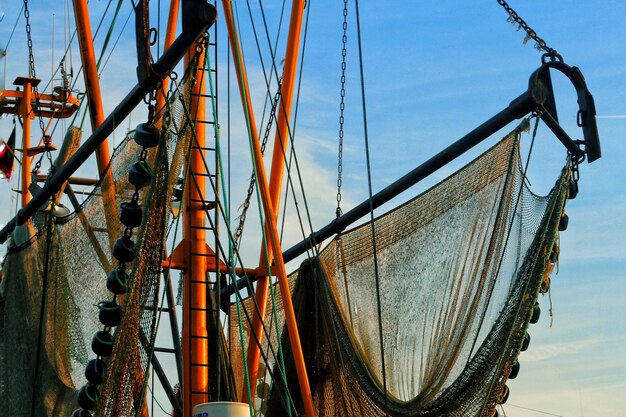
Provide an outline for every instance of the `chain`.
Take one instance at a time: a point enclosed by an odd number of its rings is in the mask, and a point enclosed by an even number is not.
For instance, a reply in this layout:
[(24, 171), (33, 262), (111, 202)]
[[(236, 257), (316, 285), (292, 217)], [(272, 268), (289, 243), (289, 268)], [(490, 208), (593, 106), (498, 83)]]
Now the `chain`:
[[(233, 243), (236, 248), (243, 231), (243, 229), (247, 213), (254, 190), (254, 185), (256, 181), (256, 177), (253, 171), (246, 197), (242, 206), (243, 207), (241, 215), (239, 217), (239, 223), (233, 235)], [(269, 118), (261, 145), (261, 152), (263, 155), (269, 138), (272, 126), (276, 116), (276, 112), (281, 95), (282, 77), (278, 80), (278, 88), (273, 100)]]
[(521, 29), (522, 29), (526, 32), (526, 36), (523, 42), (525, 44), (531, 39), (536, 43), (535, 45), (536, 49), (545, 51), (547, 53), (544, 55), (552, 60), (558, 60), (563, 61), (561, 55), (554, 49), (548, 46), (546, 42), (540, 37), (538, 35), (534, 29), (530, 28), (526, 22), (511, 8), (505, 0), (496, 0), (506, 11), (509, 15), (507, 21), (511, 23), (517, 23)]
[(568, 199), (575, 199), (579, 191), (578, 180), (579, 182), (579, 160), (572, 155), (570, 158), (570, 164), (569, 169), (570, 173), (569, 178), (569, 186)]
[(347, 26), (348, 4), (348, 0), (344, 0), (343, 17), (342, 55), (341, 70), (341, 81), (340, 104), (339, 130), (338, 159), (338, 165), (337, 170), (338, 174), (337, 181), (337, 194), (336, 198), (337, 202), (336, 215), (338, 218), (343, 213), (340, 206), (342, 198), (341, 190), (342, 184), (342, 166), (343, 150), (344, 128), (345, 93), (346, 75), (346, 58), (347, 52), (346, 48), (347, 40)]
[[(31, 33), (31, 28), (29, 20), (28, 0), (24, 0), (24, 15), (26, 23), (27, 42), (29, 53), (30, 77), (34, 79), (36, 78), (36, 74)], [(37, 110), (41, 108), (38, 91), (37, 85), (34, 83), (32, 86), (35, 96), (35, 108), (34, 110), (37, 114)], [(45, 132), (44, 122), (40, 111), (39, 114), (39, 125), (43, 136)], [(30, 118), (30, 115), (25, 116)]]

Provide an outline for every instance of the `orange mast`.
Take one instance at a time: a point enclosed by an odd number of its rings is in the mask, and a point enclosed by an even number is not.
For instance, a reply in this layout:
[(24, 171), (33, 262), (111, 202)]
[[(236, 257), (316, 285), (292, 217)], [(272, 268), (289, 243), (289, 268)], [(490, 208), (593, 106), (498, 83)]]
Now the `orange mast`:
[[(197, 123), (205, 118), (205, 104), (202, 96), (205, 90), (203, 69), (198, 69), (195, 76), (195, 82), (192, 88), (190, 114), (195, 123), (195, 140), (191, 147), (190, 162), (190, 171), (187, 177), (183, 204), (185, 208), (184, 219), (183, 239), (187, 263), (184, 279), (184, 317), (182, 342), (183, 352), (183, 379), (182, 383), (183, 401), (183, 412), (185, 417), (190, 417), (194, 406), (208, 401), (208, 363), (207, 300), (207, 287), (209, 283), (207, 275), (207, 262), (209, 251), (206, 243), (205, 216), (203, 198), (205, 194), (205, 185), (204, 176), (200, 176), (194, 182), (194, 173), (201, 173), (205, 171), (202, 152), (206, 141), (204, 123)], [(188, 53), (185, 59), (186, 67), (190, 65), (191, 54), (195, 54), (195, 46)], [(204, 50), (197, 59), (199, 63), (204, 63)]]

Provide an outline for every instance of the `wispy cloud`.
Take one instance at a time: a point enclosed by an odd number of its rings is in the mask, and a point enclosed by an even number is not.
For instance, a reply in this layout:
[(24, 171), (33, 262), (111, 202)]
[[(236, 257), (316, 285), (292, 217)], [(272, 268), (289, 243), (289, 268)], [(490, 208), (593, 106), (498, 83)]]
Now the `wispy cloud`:
[(558, 357), (562, 358), (567, 356), (576, 354), (601, 342), (601, 340), (594, 338), (588, 338), (590, 339), (585, 339), (562, 343), (556, 343), (534, 347), (524, 354), (524, 361), (532, 362), (535, 361), (546, 361)]

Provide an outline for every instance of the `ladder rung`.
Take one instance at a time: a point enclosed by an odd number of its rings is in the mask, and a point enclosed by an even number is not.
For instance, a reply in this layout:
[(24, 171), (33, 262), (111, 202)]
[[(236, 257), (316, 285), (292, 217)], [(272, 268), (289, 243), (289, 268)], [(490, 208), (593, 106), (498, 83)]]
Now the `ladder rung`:
[(206, 173), (196, 172), (192, 172), (192, 175), (202, 177), (213, 177), (216, 175), (214, 174)]
[(214, 309), (205, 308), (195, 307), (191, 307), (190, 310), (192, 311), (196, 311), (211, 312), (215, 313), (218, 311)]
[(202, 93), (194, 93), (193, 96), (197, 96), (205, 98), (216, 98), (216, 96), (212, 94)]
[(209, 281), (197, 280), (191, 280), (188, 282), (198, 284), (210, 284), (213, 283)]
[(192, 146), (192, 149), (197, 150), (210, 151), (214, 151), (217, 150), (213, 147), (204, 147)]
[(196, 123), (207, 124), (214, 125), (215, 123), (214, 121), (202, 120), (196, 120)]
[(154, 352), (169, 353), (176, 353), (176, 350), (172, 348), (154, 347)]
[(190, 202), (197, 203), (203, 203), (206, 205), (212, 207), (210, 208), (214, 208), (215, 204), (215, 202), (211, 200), (195, 199), (190, 199)]
[(192, 226), (188, 226), (192, 229), (196, 229), (209, 230), (213, 230), (213, 227), (207, 226), (198, 226), (190, 225)]
[[(208, 395), (208, 391), (203, 391), (191, 390), (193, 391), (189, 391), (193, 394)], [(195, 365), (198, 366), (208, 366), (208, 364), (206, 365)]]
[[(163, 312), (169, 312), (173, 311), (169, 308), (158, 307), (157, 309), (156, 307), (156, 311)], [(143, 310), (148, 311), (154, 311), (154, 307), (152, 306), (145, 306), (144, 305)]]
[(215, 254), (201, 253), (190, 252), (189, 254), (193, 256), (211, 257), (215, 257), (216, 256)]

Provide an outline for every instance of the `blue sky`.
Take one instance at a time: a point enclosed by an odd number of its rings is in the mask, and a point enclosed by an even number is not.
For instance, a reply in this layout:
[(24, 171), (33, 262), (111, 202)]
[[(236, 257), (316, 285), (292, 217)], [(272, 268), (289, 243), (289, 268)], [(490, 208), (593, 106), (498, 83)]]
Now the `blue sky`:
[[(523, 417), (542, 415), (512, 405), (541, 410), (558, 415), (618, 417), (626, 415), (626, 335), (626, 296), (625, 213), (626, 205), (624, 165), (626, 118), (605, 116), (626, 116), (626, 2), (609, 0), (580, 2), (531, 0), (510, 2), (512, 7), (571, 65), (581, 67), (596, 103), (604, 158), (581, 168), (581, 194), (567, 205), (571, 227), (561, 235), (561, 261), (552, 286), (553, 323), (550, 327), (548, 297), (541, 298), (543, 313), (540, 323), (531, 327), (532, 347), (521, 356), (521, 375), (510, 383), (511, 395), (505, 415)], [(526, 89), (529, 75), (540, 65), (540, 55), (530, 43), (522, 45), (524, 34), (506, 21), (507, 15), (496, 1), (478, 0), (472, 2), (434, 1), (360, 2), (368, 117), (372, 156), (374, 190), (379, 190), (498, 112)], [(334, 217), (341, 47), (341, 2), (312, 0), (297, 129), (297, 147), (315, 229)], [(349, 15), (343, 207), (347, 209), (366, 198), (354, 8), (351, 1)], [(46, 80), (50, 77), (52, 42), (52, 13), (55, 13), (55, 62), (62, 53), (64, 2), (30, 1), (38, 74)], [(101, 77), (107, 114), (135, 82), (132, 18)], [(556, 176), (566, 154), (556, 140), (543, 127), (531, 164), (531, 183), (544, 193)], [(237, 2), (257, 117), (261, 118), (265, 87), (244, 1)], [(7, 84), (27, 72), (24, 24), (22, 17), (7, 52)], [(250, 171), (243, 127), (233, 122), (232, 134), (235, 154), (242, 159), (241, 167), (233, 167), (234, 179), (243, 181)], [(6, 14), (0, 24), (0, 48), (4, 48), (20, 8), (20, 2), (0, 0), (0, 10)], [(403, 201), (445, 176), (496, 141), (492, 139), (458, 161), (398, 198)], [(575, 96), (565, 87), (559, 91), (561, 115), (571, 132), (579, 134), (572, 126), (575, 115)], [(265, 1), (270, 33), (276, 33), (281, 2)], [(107, 2), (92, 0), (90, 5), (94, 30)], [(0, 207), (11, 206), (10, 183), (0, 182)], [(114, 31), (115, 40), (131, 8), (125, 3)], [(127, 128), (141, 121), (137, 113), (111, 139), (118, 142)], [(224, 115), (226, 72), (220, 71), (221, 110)], [(0, 138), (9, 137), (10, 119), (0, 120)], [(254, 237), (249, 239), (251, 257), (257, 257), (258, 244)], [(13, 216), (7, 208), (0, 215), (1, 225)], [(298, 241), (298, 233), (286, 233), (286, 242)], [(217, 40), (226, 46), (223, 22)], [(74, 68), (78, 69), (78, 49), (73, 45)], [(233, 194), (233, 202), (244, 195), (244, 186)], [(225, 47), (219, 54), (220, 64), (226, 63)], [(233, 121), (238, 117), (237, 102), (233, 103)], [(256, 19), (259, 15), (257, 2), (251, 7)], [(102, 32), (96, 41), (97, 52), (103, 39)], [(107, 17), (102, 31), (107, 29), (111, 19)], [(167, 16), (163, 7), (162, 24)]]

